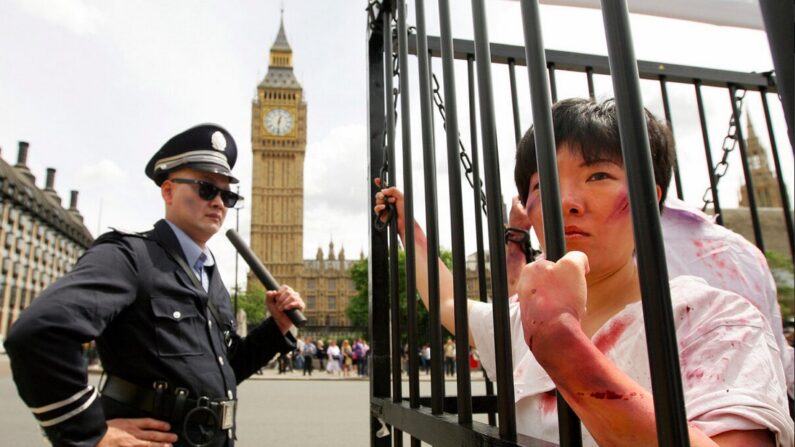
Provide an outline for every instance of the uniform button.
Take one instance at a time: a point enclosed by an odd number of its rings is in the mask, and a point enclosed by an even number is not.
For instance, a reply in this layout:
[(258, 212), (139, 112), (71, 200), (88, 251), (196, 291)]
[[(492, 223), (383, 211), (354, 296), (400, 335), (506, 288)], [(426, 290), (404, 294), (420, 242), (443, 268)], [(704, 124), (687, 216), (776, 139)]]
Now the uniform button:
[(228, 390), (227, 393), (227, 395), (229, 399), (233, 399), (233, 394), (231, 390)]
[(181, 313), (178, 311), (174, 311), (173, 314), (172, 314), (175, 319), (179, 319), (181, 317)]
[(208, 324), (209, 328), (212, 328), (212, 320), (208, 320)]
[(219, 356), (218, 359), (218, 361), (220, 365), (224, 365), (224, 361), (222, 356)]

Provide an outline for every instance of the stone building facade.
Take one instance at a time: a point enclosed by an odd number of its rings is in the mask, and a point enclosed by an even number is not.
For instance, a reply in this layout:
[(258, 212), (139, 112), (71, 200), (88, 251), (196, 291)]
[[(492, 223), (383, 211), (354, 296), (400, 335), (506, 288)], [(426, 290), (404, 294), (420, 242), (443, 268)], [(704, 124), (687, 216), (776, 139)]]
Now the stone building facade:
[[(306, 304), (305, 314), (309, 322), (307, 332), (314, 333), (345, 333), (350, 332), (350, 323), (345, 312), (350, 300), (356, 292), (355, 287), (350, 276), (350, 269), (355, 261), (346, 259), (344, 247), (335, 254), (334, 243), (330, 242), (326, 255), (319, 246), (315, 260), (305, 260), (299, 283), (301, 292)], [(362, 253), (359, 259), (363, 259)]]
[(54, 187), (56, 169), (48, 168), (44, 189), (37, 188), (35, 177), (26, 165), (29, 146), (28, 142), (20, 142), (17, 163), (12, 166), (0, 157), (0, 251), (2, 262), (0, 266), (0, 340), (4, 339), (9, 327), (38, 294), (50, 284), (70, 270), (80, 256), (93, 242), (93, 237), (83, 223), (83, 219), (77, 208), (78, 191), (71, 191), (69, 207), (65, 208)]

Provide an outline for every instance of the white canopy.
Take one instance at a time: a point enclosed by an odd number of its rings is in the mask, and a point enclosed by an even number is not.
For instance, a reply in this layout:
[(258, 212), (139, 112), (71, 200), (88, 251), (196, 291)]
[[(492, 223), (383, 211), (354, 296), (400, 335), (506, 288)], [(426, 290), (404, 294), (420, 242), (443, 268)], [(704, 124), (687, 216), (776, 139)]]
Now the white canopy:
[[(764, 30), (763, 22), (758, 0), (627, 0), (630, 12), (634, 13), (701, 22), (718, 25)], [(601, 9), (601, 0), (538, 0), (543, 4)]]

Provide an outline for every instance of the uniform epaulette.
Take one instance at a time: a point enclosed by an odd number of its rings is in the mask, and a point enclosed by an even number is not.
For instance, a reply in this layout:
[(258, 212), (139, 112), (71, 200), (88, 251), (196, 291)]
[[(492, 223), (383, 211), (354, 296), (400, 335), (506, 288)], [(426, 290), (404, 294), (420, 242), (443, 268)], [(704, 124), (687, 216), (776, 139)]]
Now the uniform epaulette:
[(132, 232), (111, 227), (110, 228), (111, 231), (106, 232), (101, 235), (95, 240), (93, 245), (97, 245), (103, 243), (111, 241), (117, 241), (122, 239), (126, 237), (134, 237), (144, 239), (149, 239), (149, 232)]

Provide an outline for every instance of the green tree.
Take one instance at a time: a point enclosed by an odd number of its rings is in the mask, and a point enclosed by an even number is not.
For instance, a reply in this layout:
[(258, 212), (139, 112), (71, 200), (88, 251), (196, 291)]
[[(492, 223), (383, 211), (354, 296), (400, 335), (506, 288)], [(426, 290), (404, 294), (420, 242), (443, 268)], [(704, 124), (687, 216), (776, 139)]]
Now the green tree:
[(769, 250), (765, 252), (768, 264), (772, 272), (776, 283), (778, 299), (781, 309), (781, 314), (784, 319), (791, 319), (795, 313), (793, 298), (795, 295), (795, 289), (793, 286), (793, 264), (790, 258), (777, 252)]
[[(368, 260), (365, 258), (354, 263), (350, 271), (351, 277), (356, 289), (356, 293), (350, 301), (345, 311), (353, 326), (368, 327), (369, 309), (368, 298), (369, 294), (368, 279)], [(400, 322), (402, 335), (405, 342), (407, 323), (407, 303), (405, 267), (405, 254), (404, 250), (399, 250), (398, 270), (399, 274)], [(417, 306), (418, 339), (421, 345), (428, 339), (428, 313), (420, 298), (416, 294)], [(441, 258), (449, 269), (452, 265), (452, 252), (443, 249), (439, 251)], [(450, 335), (445, 331), (444, 336)]]
[[(247, 324), (250, 329), (257, 325), (265, 319), (266, 310), (265, 301), (264, 289), (255, 286), (238, 293), (238, 309), (242, 309), (246, 312)], [(234, 290), (232, 290), (231, 297), (234, 306)]]

